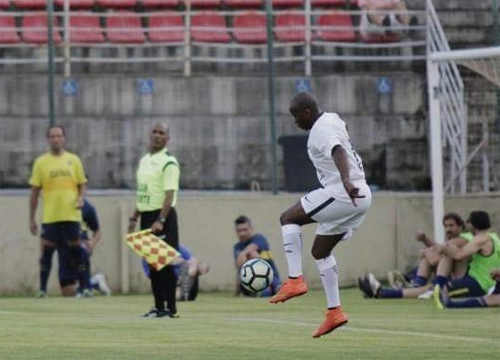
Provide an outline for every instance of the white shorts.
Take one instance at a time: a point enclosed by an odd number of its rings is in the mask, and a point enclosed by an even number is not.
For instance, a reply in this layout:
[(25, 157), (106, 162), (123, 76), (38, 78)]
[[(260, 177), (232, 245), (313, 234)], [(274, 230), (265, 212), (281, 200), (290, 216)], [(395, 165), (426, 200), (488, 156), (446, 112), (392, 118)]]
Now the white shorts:
[(367, 193), (365, 198), (356, 199), (356, 207), (350, 202), (340, 201), (335, 199), (322, 188), (319, 188), (303, 196), (300, 201), (305, 212), (314, 220), (318, 223), (316, 234), (321, 235), (335, 235), (345, 233), (343, 240), (349, 239), (361, 225), (366, 216), (371, 203), (371, 193)]

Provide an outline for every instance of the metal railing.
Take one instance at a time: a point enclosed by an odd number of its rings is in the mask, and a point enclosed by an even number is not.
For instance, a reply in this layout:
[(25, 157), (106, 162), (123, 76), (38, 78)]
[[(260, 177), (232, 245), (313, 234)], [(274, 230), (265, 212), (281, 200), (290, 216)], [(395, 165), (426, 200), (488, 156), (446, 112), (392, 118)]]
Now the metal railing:
[[(56, 46), (55, 62), (64, 64), (64, 76), (71, 76), (72, 64), (81, 63), (95, 64), (106, 63), (177, 63), (187, 77), (192, 73), (192, 63), (217, 63), (250, 64), (267, 63), (268, 59), (267, 55), (266, 42), (242, 43), (237, 40), (237, 31), (245, 31), (249, 34), (265, 31), (265, 29), (253, 27), (236, 29), (233, 24), (236, 17), (249, 12), (237, 10), (230, 11), (222, 10), (211, 11), (224, 19), (226, 27), (201, 26), (191, 23), (196, 16), (203, 16), (207, 11), (186, 9), (182, 11), (162, 12), (155, 11), (135, 12), (110, 11), (106, 12), (86, 12), (74, 11), (67, 9), (54, 12), (55, 23), (54, 30), (61, 37)], [(390, 40), (382, 33), (377, 33), (375, 38), (359, 24), (359, 19), (368, 14), (363, 11), (350, 11), (327, 9), (312, 9), (307, 6), (300, 10), (274, 10), (272, 14), (274, 19), (274, 35), (273, 48), (274, 60), (278, 63), (302, 63), (304, 75), (311, 76), (314, 63), (335, 62), (339, 61), (350, 62), (422, 61), (426, 59), (425, 49), (426, 11), (407, 11), (408, 15), (418, 18), (420, 24), (408, 27), (393, 26), (391, 30), (396, 36)], [(2, 12), (0, 16), (6, 15), (15, 17), (17, 25), (16, 32), (20, 34), (20, 42), (12, 44), (0, 44), (0, 49), (4, 56), (0, 56), (0, 65), (24, 65), (45, 63), (46, 59), (42, 57), (38, 58), (21, 50), (28, 49), (44, 48), (47, 44), (34, 44), (25, 41), (25, 32), (47, 32), (47, 28), (43, 26), (26, 28), (20, 25), (22, 18), (37, 13), (30, 11), (25, 12)], [(110, 27), (105, 25), (113, 18), (123, 19), (129, 17), (140, 18), (141, 28), (112, 28), (114, 32), (134, 34), (138, 32), (143, 35), (144, 41), (125, 43), (115, 43), (110, 38)], [(101, 42), (80, 43), (71, 39), (75, 31), (103, 33), (105, 41)], [(182, 26), (149, 26), (149, 19), (156, 16), (177, 16), (182, 18)], [(198, 41), (192, 32), (226, 32), (231, 40), (226, 42), (208, 41)], [(171, 32), (183, 32), (182, 40), (162, 42), (152, 41), (150, 35), (152, 31)], [(76, 16), (98, 18), (99, 27), (73, 27), (69, 19)], [(298, 24), (277, 25), (276, 19), (281, 16), (304, 16), (304, 20)], [(347, 24), (323, 24), (318, 21), (326, 15), (347, 17)], [(278, 32), (293, 32), (299, 35), (297, 40), (279, 40)], [(132, 52), (126, 55), (110, 54), (108, 49), (116, 49), (115, 52)], [(325, 33), (335, 34), (328, 39), (321, 35)], [(264, 10), (257, 10), (258, 16), (265, 16)], [(340, 35), (349, 33), (351, 38), (345, 39)], [(1, 26), (0, 31), (12, 30)], [(81, 54), (83, 48), (86, 52), (85, 56)]]

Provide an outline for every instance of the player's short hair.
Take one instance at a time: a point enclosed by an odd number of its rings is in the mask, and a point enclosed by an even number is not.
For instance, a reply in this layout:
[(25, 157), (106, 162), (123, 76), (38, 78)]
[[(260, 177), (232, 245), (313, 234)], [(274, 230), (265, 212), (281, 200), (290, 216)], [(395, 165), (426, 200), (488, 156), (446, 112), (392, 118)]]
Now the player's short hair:
[(471, 224), (475, 229), (480, 230), (486, 230), (490, 228), (491, 226), (490, 218), (488, 213), (484, 211), (472, 211), (469, 216), (467, 222)]
[(251, 224), (251, 220), (248, 216), (244, 215), (241, 215), (237, 217), (234, 222), (236, 226), (237, 225), (246, 224), (246, 223)]
[(445, 221), (450, 219), (455, 221), (457, 225), (458, 225), (463, 229), (465, 229), (465, 223), (463, 219), (456, 213), (452, 212), (448, 212), (450, 213), (445, 214), (443, 218), (443, 224)]
[(52, 125), (48, 127), (46, 134), (47, 139), (48, 138), (52, 129), (54, 129), (58, 128), (62, 130), (63, 136), (66, 136), (66, 132), (64, 127), (61, 125), (55, 124), (57, 125)]

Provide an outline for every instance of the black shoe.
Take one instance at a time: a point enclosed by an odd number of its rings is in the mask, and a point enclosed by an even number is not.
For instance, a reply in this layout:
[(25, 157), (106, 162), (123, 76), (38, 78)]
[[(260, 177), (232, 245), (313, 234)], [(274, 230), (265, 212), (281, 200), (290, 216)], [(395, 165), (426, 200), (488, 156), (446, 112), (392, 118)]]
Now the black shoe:
[(367, 274), (361, 277), (358, 277), (358, 285), (359, 289), (363, 292), (365, 298), (372, 298), (376, 297), (376, 295), (373, 290), (368, 275), (367, 277)]
[(156, 315), (157, 318), (165, 317), (167, 316), (172, 317), (172, 315), (169, 310), (157, 310)]
[(158, 318), (163, 317), (170, 316), (170, 311), (163, 309), (165, 310), (157, 310), (156, 308), (152, 308), (152, 309), (143, 315), (142, 316), (142, 317), (149, 318)]

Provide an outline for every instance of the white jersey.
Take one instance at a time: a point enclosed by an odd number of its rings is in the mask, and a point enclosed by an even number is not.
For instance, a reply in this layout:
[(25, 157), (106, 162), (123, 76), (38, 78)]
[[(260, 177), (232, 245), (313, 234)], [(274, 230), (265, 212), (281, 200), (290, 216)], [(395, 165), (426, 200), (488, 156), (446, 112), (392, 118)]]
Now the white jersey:
[(316, 121), (310, 131), (307, 143), (308, 155), (316, 170), (319, 182), (332, 197), (339, 200), (351, 201), (342, 183), (339, 171), (332, 157), (332, 150), (335, 146), (339, 145), (343, 147), (346, 153), (349, 166), (350, 175), (350, 179), (353, 184), (360, 188), (360, 193), (362, 196), (365, 191), (369, 192), (365, 179), (365, 174), (363, 169), (362, 160), (356, 152), (350, 141), (345, 122), (335, 113), (328, 113), (324, 112)]

